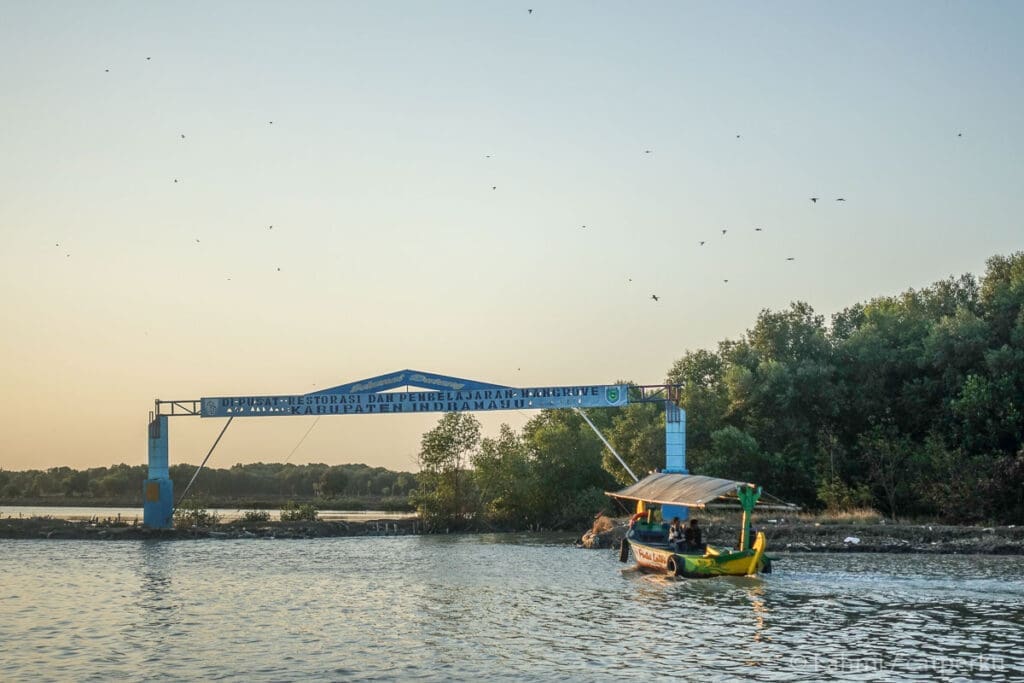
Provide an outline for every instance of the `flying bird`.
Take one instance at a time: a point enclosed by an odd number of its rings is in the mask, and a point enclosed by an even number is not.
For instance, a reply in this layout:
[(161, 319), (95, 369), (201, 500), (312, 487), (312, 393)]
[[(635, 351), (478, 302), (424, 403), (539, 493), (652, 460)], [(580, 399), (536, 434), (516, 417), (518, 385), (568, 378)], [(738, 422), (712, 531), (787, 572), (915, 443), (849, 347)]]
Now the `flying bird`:
[(659, 301), (659, 297), (655, 294), (652, 294), (651, 297), (654, 301)]
[(200, 241), (197, 237), (195, 240), (196, 243), (200, 243)]
[(648, 149), (645, 149), (644, 152), (645, 154), (649, 154), (652, 153), (652, 150)]
[(492, 190), (496, 190), (496, 186), (492, 186)]
[(268, 123), (269, 125), (273, 125), (273, 121), (269, 121)]
[(185, 139), (186, 136), (183, 134), (180, 135), (181, 139)]
[(705, 243), (705, 241), (700, 241), (699, 244), (699, 246), (703, 246)]
[(844, 202), (846, 201), (845, 198), (839, 197), (841, 198), (837, 198), (836, 201), (840, 202)]
[(809, 199), (813, 202), (811, 203), (815, 203), (819, 200), (818, 199), (817, 197), (812, 197)]
[(281, 270), (281, 268), (279, 267), (276, 268), (277, 272), (280, 272)]
[(528, 14), (532, 14), (533, 10), (534, 9), (528, 9)]
[(585, 229), (587, 227), (586, 225), (582, 225), (581, 228)]
[(175, 178), (173, 182), (176, 183), (178, 183), (178, 179)]
[(721, 231), (724, 236), (727, 232), (727, 229), (722, 229), (722, 231)]
[(962, 132), (960, 133), (959, 134), (958, 132), (957, 137), (962, 137)]
[(756, 226), (755, 231), (759, 232), (763, 230), (761, 227), (757, 227)]
[(794, 261), (795, 259), (795, 257), (787, 257), (786, 260), (789, 261)]
[(146, 57), (147, 62), (148, 61), (151, 60), (151, 57)]
[(728, 283), (729, 281), (728, 279), (724, 279), (723, 281), (724, 283)]
[(737, 134), (736, 137), (736, 139), (740, 139), (741, 137), (741, 135)]
[(491, 158), (491, 156), (492, 155), (489, 154), (485, 155), (485, 158)]
[(108, 69), (105, 69), (105, 73), (109, 73), (110, 69), (109, 71), (109, 67)]

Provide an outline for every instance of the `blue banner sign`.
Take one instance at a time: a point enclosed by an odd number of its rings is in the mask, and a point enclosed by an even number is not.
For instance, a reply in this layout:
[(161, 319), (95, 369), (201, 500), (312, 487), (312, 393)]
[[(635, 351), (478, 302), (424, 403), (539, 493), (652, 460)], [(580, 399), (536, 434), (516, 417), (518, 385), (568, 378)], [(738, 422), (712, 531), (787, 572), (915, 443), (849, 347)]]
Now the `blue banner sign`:
[(333, 393), (322, 392), (300, 395), (234, 397), (210, 397), (201, 399), (201, 417), (222, 417), (335, 415), (512, 410), (563, 408), (617, 407), (628, 405), (627, 385), (593, 385), (526, 388), (501, 387), (492, 389), (476, 389), (433, 391)]

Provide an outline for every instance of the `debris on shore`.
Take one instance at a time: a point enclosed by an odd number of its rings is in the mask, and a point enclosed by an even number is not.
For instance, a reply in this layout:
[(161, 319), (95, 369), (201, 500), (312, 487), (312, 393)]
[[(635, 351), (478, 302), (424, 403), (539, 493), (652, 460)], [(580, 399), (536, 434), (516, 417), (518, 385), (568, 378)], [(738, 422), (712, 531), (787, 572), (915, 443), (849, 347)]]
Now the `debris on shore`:
[[(835, 552), (1024, 555), (1024, 526), (958, 526), (935, 524), (885, 523), (825, 523), (802, 519), (756, 519), (753, 527), (766, 533), (769, 553), (792, 552)], [(583, 534), (578, 544), (585, 548), (618, 548), (628, 529), (628, 520), (599, 517), (592, 528)], [(735, 546), (737, 523), (730, 521), (701, 517), (705, 537), (711, 545)]]
[(584, 533), (577, 545), (587, 549), (618, 548), (627, 531), (628, 527), (625, 520), (611, 518), (598, 513), (590, 530)]
[[(754, 526), (767, 534), (769, 552), (835, 552), (1024, 555), (1024, 526), (997, 526), (993, 527), (874, 522), (868, 523), (825, 523), (804, 519), (756, 519)], [(45, 517), (9, 518), (0, 519), (0, 539), (156, 540), (191, 539), (304, 539), (334, 537), (411, 535), (429, 533), (418, 518), (347, 521), (281, 521), (254, 522), (238, 520), (223, 524), (183, 529), (153, 529), (134, 522), (115, 520), (67, 520)], [(580, 547), (596, 549), (618, 548), (628, 529), (628, 520), (599, 515), (592, 526), (577, 542)], [(737, 527), (736, 520), (701, 516), (705, 537), (712, 545), (734, 546)]]

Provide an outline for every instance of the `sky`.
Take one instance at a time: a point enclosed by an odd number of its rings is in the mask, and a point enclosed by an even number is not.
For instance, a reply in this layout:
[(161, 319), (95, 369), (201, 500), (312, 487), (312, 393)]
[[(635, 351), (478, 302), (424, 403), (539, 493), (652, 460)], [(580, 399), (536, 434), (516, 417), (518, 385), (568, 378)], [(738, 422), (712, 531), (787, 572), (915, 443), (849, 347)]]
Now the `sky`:
[[(1024, 4), (1016, 2), (403, 2), (0, 2), (0, 469), (146, 463), (146, 424), (155, 399), (301, 393), (407, 368), (520, 387), (634, 382), (657, 385), (683, 354), (742, 336), (761, 312), (804, 300), (826, 317), (853, 304), (968, 272), (982, 275), (987, 257), (1022, 249), (1024, 197)], [(235, 420), (211, 459), (211, 467), (262, 461), (354, 463), (413, 471), (421, 437), (441, 415), (275, 418)], [(170, 463), (201, 461), (224, 420), (174, 417), (170, 429)], [(532, 413), (478, 413), (487, 436), (503, 421), (520, 428)]]

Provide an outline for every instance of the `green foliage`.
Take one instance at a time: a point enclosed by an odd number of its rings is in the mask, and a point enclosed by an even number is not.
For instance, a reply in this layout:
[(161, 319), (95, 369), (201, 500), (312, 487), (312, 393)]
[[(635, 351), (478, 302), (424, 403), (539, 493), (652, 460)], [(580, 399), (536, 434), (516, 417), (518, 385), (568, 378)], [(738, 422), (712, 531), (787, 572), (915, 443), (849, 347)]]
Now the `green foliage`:
[(69, 496), (80, 496), (88, 493), (90, 480), (87, 472), (81, 471), (72, 471), (64, 481), (63, 492)]
[(280, 515), (281, 522), (304, 521), (316, 521), (318, 518), (318, 511), (315, 505), (307, 503), (297, 503), (290, 501), (281, 506)]
[(840, 513), (869, 508), (875, 503), (874, 498), (868, 486), (864, 484), (852, 486), (844, 482), (839, 477), (832, 477), (821, 482), (818, 489), (818, 498), (825, 506), (828, 513)]
[[(686, 350), (667, 372), (667, 382), (681, 384), (680, 405), (686, 410), (687, 464), (691, 472), (754, 481), (783, 500), (839, 511), (871, 506), (893, 516), (922, 515), (1024, 524), (1024, 341), (1024, 252), (990, 258), (983, 278), (966, 275), (849, 306), (826, 320), (805, 303), (796, 301), (782, 311), (764, 310), (740, 338), (721, 341), (715, 350)], [(281, 465), (260, 463), (204, 472), (195, 486), (202, 496), (324, 497), (349, 505), (354, 496), (412, 502), (427, 523), (437, 528), (538, 526), (551, 528), (588, 520), (608, 503), (600, 493), (631, 481), (623, 468), (574, 410), (545, 410), (534, 416), (518, 434), (504, 425), (496, 438), (480, 439), (480, 425), (470, 414), (448, 413), (422, 438), (418, 473), (398, 473), (362, 465)], [(78, 472), (65, 467), (21, 472), (0, 471), (0, 498), (119, 496), (137, 502), (146, 466), (121, 465)], [(653, 403), (587, 412), (636, 474), (664, 466), (664, 407)], [(174, 465), (170, 473), (179, 491), (193, 474), (193, 465)]]
[(266, 510), (253, 509), (251, 510), (246, 510), (241, 517), (244, 522), (259, 523), (269, 522), (271, 517), (270, 512)]
[(318, 482), (319, 486), (319, 494), (324, 497), (333, 497), (341, 494), (345, 492), (349, 481), (349, 478), (343, 467), (331, 467), (323, 472)]
[(894, 515), (939, 515), (950, 518), (982, 517), (1009, 522), (1024, 522), (1024, 504), (1019, 503), (1024, 468), (1018, 462), (1024, 439), (1024, 253), (991, 258), (980, 282), (970, 275), (946, 279), (926, 288), (856, 304), (832, 316), (830, 327), (805, 304), (799, 302), (780, 312), (762, 311), (753, 328), (738, 340), (720, 342), (717, 352), (689, 351), (669, 370), (668, 380), (685, 384), (681, 403), (687, 410), (687, 463), (692, 472), (755, 480), (775, 495), (807, 506), (824, 505), (834, 509), (871, 505)]
[[(608, 440), (637, 476), (642, 476), (646, 473), (665, 466), (665, 411), (662, 403), (636, 403), (611, 411), (611, 427), (603, 432)], [(605, 470), (612, 473), (618, 482), (625, 485), (631, 484), (633, 480), (611, 452), (606, 447), (603, 451), (602, 463)]]
[(475, 514), (473, 480), (466, 473), (470, 455), (480, 442), (480, 423), (469, 413), (449, 412), (441, 417), (436, 427), (423, 435), (418, 460), (420, 466), (419, 485), (412, 497), (422, 518), (432, 526), (461, 527), (469, 517)]
[(1024, 447), (1015, 454), (998, 456), (991, 461), (991, 475), (988, 479), (988, 484), (982, 490), (986, 503), (986, 517), (990, 519), (1013, 521), (1024, 521), (1024, 496), (1020, 495), (1024, 488)]
[[(373, 505), (373, 499), (384, 497), (406, 497), (415, 486), (415, 474), (408, 472), (397, 472), (361, 464), (348, 464), (330, 467), (319, 463), (304, 465), (269, 463), (236, 464), (227, 469), (205, 468), (191, 490), (200, 497), (225, 503), (239, 500), (261, 500), (311, 498), (322, 495), (337, 499), (359, 499), (362, 506)], [(56, 500), (74, 497), (76, 503), (85, 499), (108, 504), (137, 504), (141, 495), (141, 483), (147, 476), (147, 465), (118, 465), (76, 471), (66, 467), (3, 473), (7, 481), (0, 483), (0, 502), (38, 498)], [(176, 491), (183, 490), (195, 471), (195, 464), (180, 463), (171, 466), (170, 473)]]
[(581, 490), (575, 491), (565, 497), (564, 501), (552, 518), (549, 525), (552, 528), (579, 528), (591, 524), (597, 512), (612, 513), (609, 498), (604, 494), (605, 489), (595, 486), (591, 486)]
[(480, 509), (489, 525), (514, 526), (531, 516), (535, 502), (535, 483), (531, 463), (530, 453), (523, 439), (506, 424), (502, 424), (497, 439), (486, 438), (481, 441), (479, 450), (471, 457), (480, 501)]
[[(394, 512), (411, 512), (415, 511), (415, 506), (413, 506), (407, 496), (397, 496), (393, 497), (382, 498), (379, 503), (378, 508), (383, 511)], [(345, 506), (343, 509), (360, 509)]]
[[(603, 491), (616, 487), (615, 481), (602, 466), (603, 445), (577, 413), (566, 410), (545, 410), (529, 421), (520, 434), (503, 424), (496, 439), (483, 439), (472, 457), (472, 480), (475, 486), (480, 526), (495, 528), (574, 528), (590, 522), (596, 512), (608, 510), (609, 502)], [(594, 411), (593, 420), (605, 430), (610, 430), (611, 411)]]
[(220, 516), (214, 512), (210, 512), (204, 502), (196, 498), (187, 498), (179, 507), (174, 510), (173, 519), (174, 527), (178, 529), (205, 528), (215, 526), (220, 523)]
[[(565, 507), (573, 495), (592, 488), (607, 490), (618, 487), (614, 479), (602, 465), (604, 445), (577, 413), (567, 410), (543, 410), (523, 427), (523, 439), (531, 454), (531, 467), (535, 484), (534, 524), (549, 528), (560, 525), (565, 518)], [(598, 510), (591, 510), (590, 517)], [(611, 416), (602, 416), (607, 420)]]
[(761, 451), (756, 440), (749, 434), (733, 426), (729, 426), (712, 433), (712, 445), (707, 455), (700, 464), (701, 472), (711, 476), (761, 483), (765, 481), (770, 472), (768, 459)]
[(722, 354), (704, 350), (699, 350), (686, 353), (668, 372), (667, 382), (683, 385), (680, 405), (686, 409), (686, 447), (688, 467), (693, 471), (706, 458), (712, 444), (711, 435), (726, 426), (725, 421), (729, 413), (730, 403), (729, 391), (725, 378), (727, 364)]

